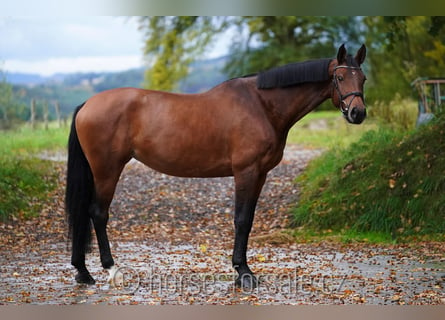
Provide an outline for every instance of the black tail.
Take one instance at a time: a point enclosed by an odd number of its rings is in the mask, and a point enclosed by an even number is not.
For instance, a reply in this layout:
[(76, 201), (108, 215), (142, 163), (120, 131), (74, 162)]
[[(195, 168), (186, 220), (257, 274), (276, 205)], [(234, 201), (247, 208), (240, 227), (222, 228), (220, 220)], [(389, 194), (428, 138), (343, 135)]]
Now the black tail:
[(94, 199), (94, 181), (90, 166), (80, 145), (76, 129), (75, 121), (77, 114), (84, 104), (81, 104), (74, 112), (68, 144), (68, 152), (67, 175), (65, 201), (65, 209), (68, 217), (69, 229), (69, 233), (72, 239), (73, 260), (75, 260), (90, 250), (92, 224), (89, 212), (91, 206)]

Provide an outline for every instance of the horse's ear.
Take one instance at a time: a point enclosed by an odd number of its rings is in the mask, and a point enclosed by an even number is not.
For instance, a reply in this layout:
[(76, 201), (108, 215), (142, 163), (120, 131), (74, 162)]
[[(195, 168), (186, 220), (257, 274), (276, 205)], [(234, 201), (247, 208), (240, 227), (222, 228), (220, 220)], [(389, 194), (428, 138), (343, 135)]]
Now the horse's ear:
[(337, 61), (338, 65), (339, 65), (343, 64), (346, 60), (347, 51), (344, 44), (342, 44), (338, 50), (337, 57)]
[(362, 45), (359, 50), (358, 50), (356, 54), (355, 59), (360, 66), (364, 61), (366, 56), (366, 47), (363, 43)]

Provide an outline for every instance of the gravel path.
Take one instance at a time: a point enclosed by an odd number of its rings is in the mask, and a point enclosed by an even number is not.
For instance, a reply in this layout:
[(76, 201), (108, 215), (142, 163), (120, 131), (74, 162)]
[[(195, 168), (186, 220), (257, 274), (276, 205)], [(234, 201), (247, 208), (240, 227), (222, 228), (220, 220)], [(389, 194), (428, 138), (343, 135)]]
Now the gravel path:
[[(179, 178), (161, 174), (150, 169), (136, 161), (131, 161), (122, 174), (111, 209), (110, 229), (119, 232), (119, 236), (141, 241), (140, 234), (142, 230), (144, 239), (158, 241), (165, 241), (176, 243), (191, 242), (207, 242), (212, 245), (231, 245), (233, 241), (234, 182), (232, 177), (222, 178)], [(285, 228), (289, 223), (289, 207), (298, 200), (297, 187), (293, 182), (296, 176), (300, 174), (310, 159), (321, 154), (321, 150), (310, 150), (302, 149), (297, 146), (287, 146), (282, 163), (272, 170), (269, 174), (258, 203), (252, 232), (252, 236), (263, 235)]]
[(233, 178), (199, 179), (176, 178), (154, 172), (135, 161), (128, 164), (121, 177), (111, 209), (109, 231), (113, 254), (125, 281), (114, 288), (106, 282), (107, 273), (101, 269), (96, 244), (86, 262), (97, 282), (94, 286), (76, 285), (73, 280), (75, 272), (69, 263), (69, 250), (63, 209), (64, 163), (55, 165), (60, 174), (60, 186), (52, 196), (52, 201), (44, 205), (40, 217), (24, 221), (17, 219), (0, 225), (1, 238), (0, 243), (0, 304), (200, 304), (444, 304), (445, 257), (442, 243), (419, 243), (414, 245), (380, 246), (366, 244), (314, 243), (294, 243), (284, 231), (289, 221), (289, 208), (298, 201), (298, 190), (293, 180), (305, 167), (310, 159), (322, 152), (288, 145), (282, 163), (270, 172), (258, 204), (248, 254), (250, 263), (260, 280), (260, 286), (253, 291), (246, 292), (233, 287), (234, 272), (231, 267), (231, 253), (233, 242)]

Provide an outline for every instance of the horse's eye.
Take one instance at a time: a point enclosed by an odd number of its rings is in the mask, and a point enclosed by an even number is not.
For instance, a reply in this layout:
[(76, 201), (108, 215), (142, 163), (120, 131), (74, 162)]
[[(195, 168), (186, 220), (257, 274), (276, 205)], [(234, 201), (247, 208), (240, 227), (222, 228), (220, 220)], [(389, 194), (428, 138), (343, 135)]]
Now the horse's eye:
[(343, 75), (342, 77), (341, 75), (337, 77), (339, 81), (343, 81), (344, 80)]

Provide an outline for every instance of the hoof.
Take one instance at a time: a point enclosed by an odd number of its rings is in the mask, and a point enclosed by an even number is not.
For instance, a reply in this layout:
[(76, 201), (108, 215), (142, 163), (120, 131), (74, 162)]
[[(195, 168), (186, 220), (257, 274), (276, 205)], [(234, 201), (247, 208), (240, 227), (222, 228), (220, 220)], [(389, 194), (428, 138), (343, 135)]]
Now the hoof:
[(115, 287), (123, 286), (124, 282), (124, 276), (120, 269), (113, 265), (111, 268), (107, 269), (109, 273), (109, 278), (108, 276), (107, 282)]
[(256, 277), (252, 274), (245, 273), (247, 274), (239, 275), (238, 277), (235, 281), (236, 286), (239, 287), (244, 290), (252, 290), (258, 287), (258, 281)]
[(84, 272), (80, 273), (80, 272), (76, 275), (75, 279), (77, 283), (82, 284), (88, 284), (90, 285), (95, 284), (95, 281), (89, 273), (90, 272)]

